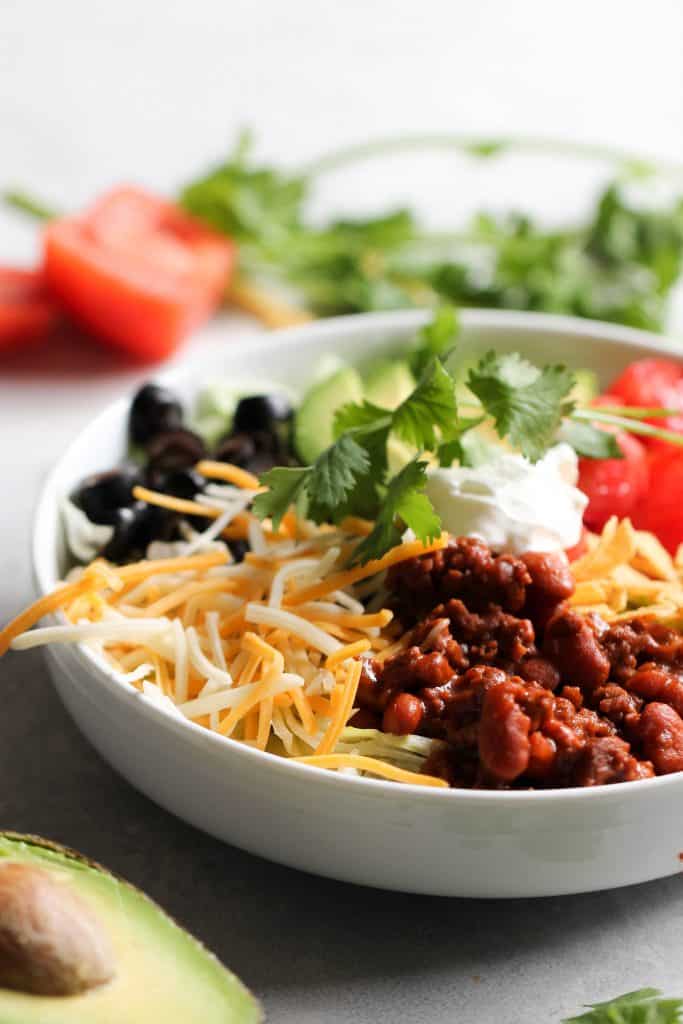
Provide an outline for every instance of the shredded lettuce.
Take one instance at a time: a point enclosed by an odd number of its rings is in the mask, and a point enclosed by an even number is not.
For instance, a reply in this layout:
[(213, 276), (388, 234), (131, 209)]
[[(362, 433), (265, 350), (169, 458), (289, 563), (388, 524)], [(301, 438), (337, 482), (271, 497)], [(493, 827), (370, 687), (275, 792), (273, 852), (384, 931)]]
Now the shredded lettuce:
[(335, 749), (336, 753), (358, 754), (377, 758), (409, 771), (420, 772), (430, 754), (447, 746), (443, 741), (416, 735), (399, 736), (382, 732), (376, 729), (362, 729), (346, 726)]

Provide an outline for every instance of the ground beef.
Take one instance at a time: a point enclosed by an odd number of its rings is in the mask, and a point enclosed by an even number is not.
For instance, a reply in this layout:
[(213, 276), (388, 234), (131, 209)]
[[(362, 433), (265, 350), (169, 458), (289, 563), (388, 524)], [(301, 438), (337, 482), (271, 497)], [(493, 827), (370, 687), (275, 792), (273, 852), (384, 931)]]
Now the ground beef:
[(472, 612), (484, 612), (495, 606), (509, 612), (518, 612), (523, 608), (532, 579), (529, 570), (523, 561), (510, 555), (494, 556), (486, 544), (476, 538), (460, 538), (444, 548), (430, 554), (401, 562), (389, 569), (387, 576), (387, 588), (390, 594), (390, 605), (404, 626), (411, 626), (431, 613), (434, 608), (452, 598), (460, 599)]
[(636, 780), (683, 769), (683, 638), (672, 630), (638, 620), (609, 627), (597, 617), (581, 615), (564, 604), (572, 592), (572, 578), (563, 554), (494, 555), (482, 541), (470, 538), (455, 541), (441, 551), (396, 565), (387, 574), (388, 601), (407, 630), (405, 648), (385, 661), (364, 661), (353, 724), (402, 735), (417, 733), (444, 741), (423, 768), (457, 786), (496, 788), (590, 786)]
[(629, 622), (617, 624), (608, 629), (601, 638), (601, 645), (609, 659), (611, 667), (611, 677), (618, 682), (626, 682), (645, 662), (668, 667), (683, 676), (683, 636), (658, 623), (647, 622), (636, 619)]

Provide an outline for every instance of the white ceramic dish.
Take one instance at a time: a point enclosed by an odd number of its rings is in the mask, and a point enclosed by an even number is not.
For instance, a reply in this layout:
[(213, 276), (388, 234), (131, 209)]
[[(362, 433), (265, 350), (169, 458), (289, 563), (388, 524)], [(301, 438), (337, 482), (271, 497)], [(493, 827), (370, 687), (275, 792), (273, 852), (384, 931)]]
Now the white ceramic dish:
[[(683, 850), (683, 774), (593, 789), (528, 792), (432, 790), (334, 774), (254, 750), (161, 712), (77, 646), (47, 649), (48, 662), (58, 693), (79, 727), (99, 751), (131, 783), (174, 814), (225, 841), (284, 864), (364, 885), (448, 896), (515, 897), (560, 894), (617, 887), (672, 874), (680, 870), (679, 851)], [(411, 312), (348, 317), (240, 342), (227, 341), (221, 352), (166, 377), (187, 400), (211, 377), (264, 377), (301, 389), (323, 353), (340, 353), (352, 359), (395, 347), (425, 321), (425, 314)], [(595, 369), (605, 382), (632, 359), (661, 350), (659, 338), (639, 332), (566, 318), (502, 312), (469, 311), (463, 314), (463, 351), (492, 347), (519, 350), (539, 362), (556, 361)], [(59, 577), (64, 558), (57, 502), (85, 473), (114, 465), (124, 452), (128, 398), (111, 405), (76, 438), (45, 483), (35, 519), (34, 566), (40, 592), (49, 591)]]

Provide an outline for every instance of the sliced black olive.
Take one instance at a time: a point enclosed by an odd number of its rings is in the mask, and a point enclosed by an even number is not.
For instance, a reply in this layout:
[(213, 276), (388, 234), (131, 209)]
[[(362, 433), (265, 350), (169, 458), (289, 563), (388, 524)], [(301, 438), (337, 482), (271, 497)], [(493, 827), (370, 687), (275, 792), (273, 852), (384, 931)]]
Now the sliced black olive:
[(169, 389), (153, 384), (146, 384), (138, 390), (132, 402), (129, 417), (129, 431), (131, 442), (140, 445), (145, 445), (160, 433), (175, 430), (182, 426), (183, 414), (181, 403)]
[[(192, 500), (203, 491), (207, 480), (193, 469), (177, 470), (169, 472), (153, 468), (147, 470), (146, 479), (148, 486), (154, 490), (180, 498), (188, 500)], [(186, 516), (187, 521), (191, 527), (199, 532), (205, 531), (209, 524), (209, 520), (200, 516)]]
[(169, 473), (190, 468), (207, 454), (205, 444), (199, 435), (185, 428), (180, 428), (160, 434), (151, 440), (147, 446), (148, 462), (148, 471), (160, 471)]
[(192, 469), (173, 470), (169, 472), (153, 467), (149, 467), (146, 473), (146, 482), (151, 489), (183, 499), (191, 500), (202, 491), (206, 483), (205, 478)]
[(266, 431), (279, 433), (283, 424), (289, 424), (293, 417), (293, 410), (288, 398), (282, 394), (255, 395), (242, 398), (238, 403), (234, 414), (233, 429), (235, 433)]
[(91, 522), (99, 524), (114, 524), (117, 520), (117, 514), (120, 509), (132, 505), (134, 501), (132, 490), (140, 481), (139, 472), (136, 468), (122, 467), (118, 469), (95, 474), (85, 478), (71, 496), (71, 500), (82, 510)]
[(277, 440), (271, 433), (263, 431), (258, 431), (247, 433), (234, 433), (220, 442), (213, 457), (219, 461), (229, 462), (258, 475), (270, 469), (274, 466), (283, 464), (283, 456)]
[(178, 515), (172, 512), (137, 501), (133, 506), (119, 509), (114, 526), (114, 534), (101, 553), (103, 557), (115, 563), (122, 563), (140, 559), (144, 557), (147, 547), (153, 540), (170, 541), (177, 537)]

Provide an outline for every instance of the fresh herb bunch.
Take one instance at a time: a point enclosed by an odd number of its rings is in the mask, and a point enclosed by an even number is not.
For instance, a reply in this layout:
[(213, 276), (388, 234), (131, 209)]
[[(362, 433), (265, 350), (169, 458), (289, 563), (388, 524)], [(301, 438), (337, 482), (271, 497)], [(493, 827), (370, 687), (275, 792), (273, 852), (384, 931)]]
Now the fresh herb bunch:
[[(615, 459), (622, 456), (615, 435), (593, 425), (600, 421), (637, 433), (648, 432), (683, 445), (683, 437), (641, 422), (639, 409), (631, 419), (628, 408), (579, 410), (570, 396), (576, 383), (574, 374), (561, 364), (537, 368), (515, 352), (501, 355), (489, 350), (468, 373), (467, 385), (480, 404), (479, 415), (461, 416), (456, 399), (455, 380), (447, 366), (459, 331), (456, 311), (444, 306), (420, 333), (410, 357), (412, 368), (420, 374), (413, 392), (392, 411), (366, 402), (345, 404), (335, 415), (335, 440), (310, 467), (273, 468), (260, 479), (268, 489), (255, 498), (253, 509), (260, 518), (271, 517), (276, 528), (290, 507), (317, 523), (338, 523), (351, 514), (374, 520), (373, 530), (355, 549), (353, 560), (361, 563), (380, 557), (399, 542), (407, 527), (426, 543), (440, 535), (441, 522), (424, 491), (430, 463), (470, 465), (465, 437), (487, 418), (501, 439), (506, 439), (533, 463), (561, 436), (582, 456)], [(389, 476), (388, 445), (392, 437), (410, 445), (417, 453), (397, 474)]]
[[(554, 230), (543, 229), (529, 217), (515, 212), (503, 218), (479, 213), (463, 233), (434, 235), (421, 228), (411, 210), (401, 208), (373, 218), (334, 220), (321, 228), (308, 221), (305, 207), (319, 175), (355, 159), (402, 148), (392, 141), (322, 159), (299, 173), (289, 174), (253, 163), (249, 135), (243, 135), (224, 164), (185, 187), (179, 200), (189, 212), (240, 241), (240, 267), (242, 274), (280, 292), (287, 291), (314, 315), (321, 316), (452, 302), (458, 305), (565, 313), (657, 330), (663, 327), (669, 294), (681, 270), (683, 255), (683, 199), (659, 211), (628, 204), (621, 184), (606, 187), (587, 223)], [(492, 158), (512, 145), (495, 143), (478, 146), (471, 143), (459, 146), (475, 158)]]
[(564, 1020), (561, 1024), (682, 1024), (683, 1000), (675, 998), (663, 998), (659, 990), (652, 988), (645, 988), (621, 996), (613, 1000), (590, 1005), (589, 1009), (581, 1015)]

